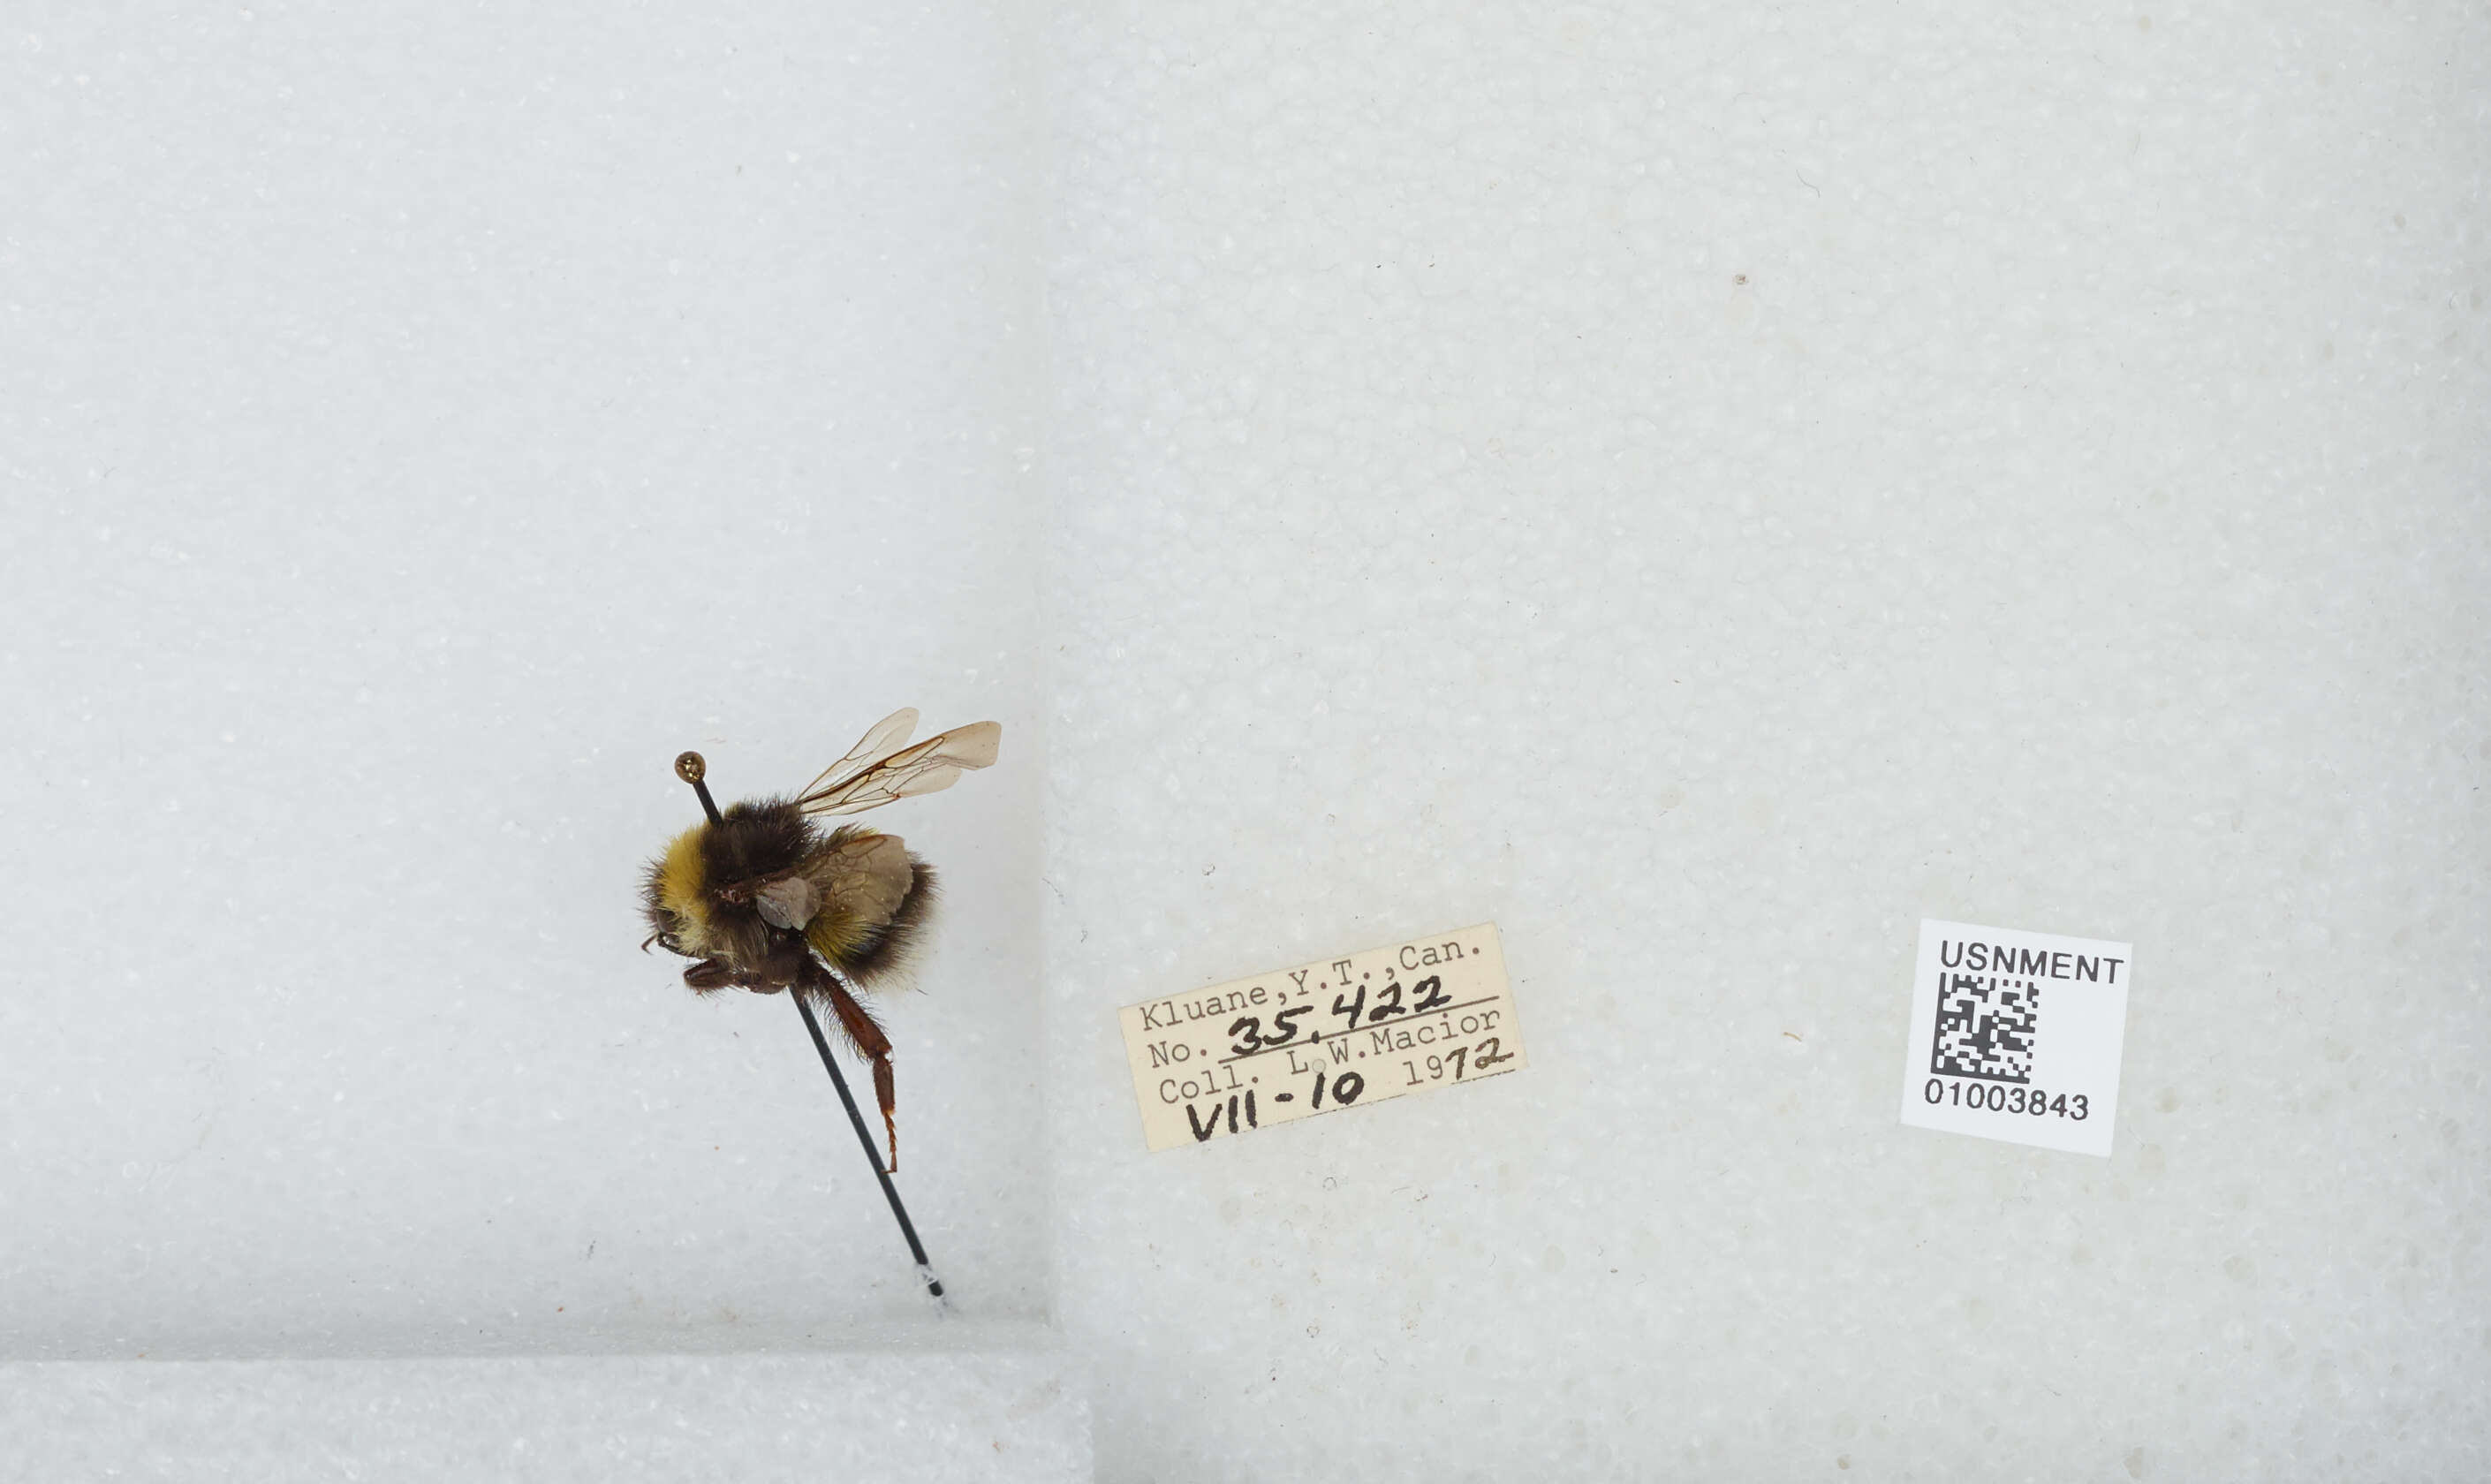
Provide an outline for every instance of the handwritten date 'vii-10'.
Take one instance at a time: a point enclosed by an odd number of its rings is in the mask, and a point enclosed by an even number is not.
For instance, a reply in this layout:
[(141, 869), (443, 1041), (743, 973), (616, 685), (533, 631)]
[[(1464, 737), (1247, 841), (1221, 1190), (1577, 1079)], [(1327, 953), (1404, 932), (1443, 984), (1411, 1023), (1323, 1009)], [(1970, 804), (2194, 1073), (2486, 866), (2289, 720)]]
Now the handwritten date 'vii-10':
[(1525, 1064), (1496, 930), (1489, 923), (1128, 1007), (1121, 1014), (1149, 1146), (1156, 1149), (1197, 1143), (1429, 1088), (1503, 1074)]

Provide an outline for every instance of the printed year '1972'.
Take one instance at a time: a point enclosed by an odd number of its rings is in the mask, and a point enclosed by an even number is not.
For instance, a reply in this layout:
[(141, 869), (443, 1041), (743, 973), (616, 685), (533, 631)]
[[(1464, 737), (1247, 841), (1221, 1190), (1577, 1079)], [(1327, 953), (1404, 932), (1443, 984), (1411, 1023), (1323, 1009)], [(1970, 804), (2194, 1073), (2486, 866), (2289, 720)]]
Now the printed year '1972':
[(1527, 1065), (1495, 925), (1481, 924), (1130, 1005), (1119, 1012), (1149, 1149), (1155, 1150), (1188, 1145), (1433, 1088), (1504, 1074)]

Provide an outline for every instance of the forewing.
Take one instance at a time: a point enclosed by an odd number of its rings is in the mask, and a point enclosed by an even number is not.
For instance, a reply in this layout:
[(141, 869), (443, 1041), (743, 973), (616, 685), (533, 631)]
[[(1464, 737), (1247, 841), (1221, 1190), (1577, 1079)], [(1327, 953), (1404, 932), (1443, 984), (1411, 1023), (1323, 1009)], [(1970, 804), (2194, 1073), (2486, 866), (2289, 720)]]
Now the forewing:
[(915, 886), (914, 867), (899, 836), (864, 831), (852, 838), (837, 841), (819, 857), (813, 872), (825, 908), (865, 928), (879, 929), (891, 921)]
[(901, 747), (914, 732), (921, 713), (914, 708), (902, 708), (874, 725), (848, 753), (832, 765), (806, 786), (803, 795), (809, 796), (847, 781), (849, 775), (866, 766), (872, 760), (886, 757)]
[(851, 815), (908, 797), (935, 792), (950, 787), (963, 771), (986, 768), (997, 759), (1000, 737), (1000, 723), (985, 721), (949, 731), (899, 750), (830, 785), (806, 792), (796, 802), (808, 815)]

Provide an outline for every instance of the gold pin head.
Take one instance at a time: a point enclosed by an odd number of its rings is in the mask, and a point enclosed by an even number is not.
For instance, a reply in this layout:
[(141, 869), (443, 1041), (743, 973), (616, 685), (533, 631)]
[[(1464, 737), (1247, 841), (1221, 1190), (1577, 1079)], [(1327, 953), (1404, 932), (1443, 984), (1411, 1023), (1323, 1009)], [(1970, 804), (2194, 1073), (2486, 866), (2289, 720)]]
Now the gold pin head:
[(688, 751), (679, 755), (674, 766), (676, 773), (693, 788), (710, 823), (714, 825), (721, 823), (721, 816), (705, 783), (706, 764), (702, 756), (695, 751)]

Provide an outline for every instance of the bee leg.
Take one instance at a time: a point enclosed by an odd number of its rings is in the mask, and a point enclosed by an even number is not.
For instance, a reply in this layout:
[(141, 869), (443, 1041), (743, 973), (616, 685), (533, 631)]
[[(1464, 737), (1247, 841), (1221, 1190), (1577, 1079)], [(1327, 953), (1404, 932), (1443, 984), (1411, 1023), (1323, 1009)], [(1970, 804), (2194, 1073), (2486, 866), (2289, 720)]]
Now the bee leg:
[(892, 1043), (865, 1006), (839, 982), (833, 978), (823, 992), (846, 1035), (859, 1053), (871, 1061), (876, 1093), (885, 1121), (890, 1153), (889, 1164), (891, 1173), (896, 1173), (895, 1096)]

